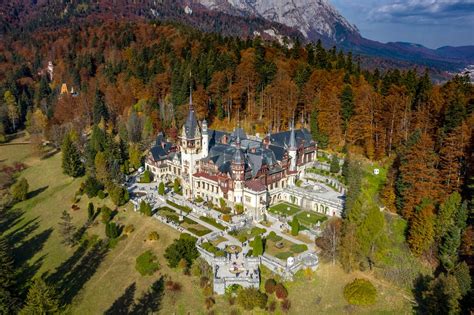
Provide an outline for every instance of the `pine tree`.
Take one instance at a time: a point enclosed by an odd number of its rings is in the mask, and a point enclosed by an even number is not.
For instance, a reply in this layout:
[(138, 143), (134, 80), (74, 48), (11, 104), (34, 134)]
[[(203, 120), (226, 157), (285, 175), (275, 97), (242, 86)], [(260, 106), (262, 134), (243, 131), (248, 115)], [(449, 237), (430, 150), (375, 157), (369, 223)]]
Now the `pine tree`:
[(401, 208), (404, 218), (410, 219), (413, 214), (414, 207), (419, 204), (425, 198), (429, 198), (433, 200), (438, 200), (440, 190), (438, 169), (436, 169), (437, 157), (433, 150), (434, 143), (428, 134), (424, 133), (418, 137), (416, 133), (411, 140), (413, 144), (409, 145), (406, 151), (402, 155), (400, 159), (399, 176), (397, 180), (397, 192), (400, 199), (398, 204)]
[(62, 156), (62, 166), (64, 174), (68, 175), (72, 177), (78, 177), (83, 176), (85, 171), (84, 166), (80, 158), (80, 154), (76, 146), (73, 142), (70, 135), (66, 135), (63, 142), (61, 147), (63, 155)]
[(415, 255), (420, 256), (424, 252), (429, 249), (432, 244), (434, 240), (434, 207), (432, 203), (428, 201), (424, 200), (420, 205), (416, 207), (416, 210), (409, 223), (408, 239), (407, 241), (412, 251)]
[(165, 194), (165, 186), (163, 182), (160, 182), (158, 189), (158, 193), (162, 196), (166, 195)]
[(333, 156), (330, 165), (330, 172), (335, 174), (339, 173), (340, 169), (339, 160), (336, 154), (333, 154)]
[(291, 233), (293, 236), (297, 236), (299, 234), (300, 228), (300, 224), (297, 217), (295, 216), (294, 215), (291, 224)]
[(26, 302), (24, 308), (20, 311), (20, 315), (43, 314), (54, 314), (59, 312), (60, 308), (60, 304), (57, 298), (57, 294), (54, 289), (46, 284), (42, 278), (37, 278), (33, 283), (28, 292)]
[(103, 118), (106, 122), (107, 121), (109, 117), (107, 107), (105, 104), (104, 96), (100, 90), (96, 89), (94, 106), (93, 107), (93, 120), (94, 124), (98, 124)]
[(61, 217), (61, 222), (59, 223), (59, 227), (60, 233), (62, 237), (63, 238), (62, 243), (67, 245), (72, 247), (75, 243), (74, 235), (76, 230), (75, 226), (72, 223), (72, 218), (68, 212), (67, 210), (64, 210)]
[(354, 101), (352, 87), (349, 85), (345, 85), (343, 90), (340, 96), (341, 106), (341, 114), (343, 122), (343, 130), (346, 131), (350, 119), (354, 113)]
[(13, 259), (10, 255), (10, 250), (6, 241), (3, 237), (0, 236), (0, 314), (9, 314), (14, 312), (15, 306), (15, 301), (16, 303), (14, 288), (16, 283), (15, 280), (15, 276), (14, 263)]
[(91, 222), (92, 221), (95, 215), (94, 203), (90, 202), (88, 204), (88, 218)]

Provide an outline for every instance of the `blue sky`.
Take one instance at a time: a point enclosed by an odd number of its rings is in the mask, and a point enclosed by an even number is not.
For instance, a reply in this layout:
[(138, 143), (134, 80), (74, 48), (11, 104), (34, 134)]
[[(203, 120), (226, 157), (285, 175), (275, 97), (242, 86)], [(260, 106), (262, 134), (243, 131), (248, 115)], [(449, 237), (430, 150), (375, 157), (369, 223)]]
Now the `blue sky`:
[(455, 46), (474, 45), (474, 0), (331, 0), (332, 4), (352, 23), (356, 25), (364, 37), (382, 42), (398, 41), (418, 43), (430, 48), (436, 48), (448, 45)]

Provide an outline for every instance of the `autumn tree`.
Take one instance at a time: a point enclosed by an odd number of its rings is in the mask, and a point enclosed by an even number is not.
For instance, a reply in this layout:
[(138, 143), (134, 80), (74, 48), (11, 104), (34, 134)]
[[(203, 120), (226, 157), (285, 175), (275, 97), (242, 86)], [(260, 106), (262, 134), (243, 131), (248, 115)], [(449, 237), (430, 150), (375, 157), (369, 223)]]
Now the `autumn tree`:
[(401, 154), (400, 159), (399, 175), (397, 179), (396, 187), (397, 191), (397, 207), (401, 210), (402, 214), (406, 219), (410, 219), (413, 214), (415, 206), (421, 204), (422, 200), (426, 198), (437, 200), (439, 195), (439, 176), (437, 168), (436, 170), (437, 157), (434, 151), (432, 138), (427, 134), (416, 132), (412, 136), (406, 150)]
[(427, 200), (423, 200), (421, 204), (415, 207), (415, 210), (409, 222), (409, 227), (407, 241), (410, 248), (415, 255), (420, 256), (425, 252), (429, 250), (434, 241), (435, 233), (434, 227), (435, 223), (434, 206), (432, 202)]

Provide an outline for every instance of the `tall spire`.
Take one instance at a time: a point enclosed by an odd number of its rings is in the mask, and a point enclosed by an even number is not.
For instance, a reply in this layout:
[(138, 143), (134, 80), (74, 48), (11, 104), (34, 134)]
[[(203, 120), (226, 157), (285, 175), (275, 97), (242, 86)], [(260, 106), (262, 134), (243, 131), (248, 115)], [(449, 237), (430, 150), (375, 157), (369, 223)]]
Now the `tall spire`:
[(296, 150), (296, 140), (294, 128), (294, 117), (291, 124), (291, 130), (290, 134), (289, 147), (291, 149)]
[(190, 88), (189, 103), (189, 110), (194, 110), (193, 106), (192, 95), (192, 83), (190, 80)]

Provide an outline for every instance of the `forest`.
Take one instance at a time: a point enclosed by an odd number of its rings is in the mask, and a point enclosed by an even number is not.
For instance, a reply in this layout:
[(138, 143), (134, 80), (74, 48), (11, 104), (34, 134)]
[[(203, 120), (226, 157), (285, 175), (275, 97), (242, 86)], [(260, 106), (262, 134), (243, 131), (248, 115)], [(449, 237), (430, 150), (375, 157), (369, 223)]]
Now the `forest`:
[[(179, 24), (111, 21), (102, 24), (75, 25), (25, 32), (21, 38), (6, 36), (0, 43), (0, 141), (7, 141), (11, 135), (25, 129), (40, 152), (46, 142), (69, 153), (68, 174), (74, 177), (93, 174), (122, 205), (127, 198), (117, 185), (131, 166), (139, 165), (141, 156), (159, 131), (175, 140), (186, 114), (190, 86), (193, 92), (193, 102), (199, 119), (207, 119), (211, 128), (232, 130), (239, 122), (249, 133), (262, 135), (270, 131), (286, 130), (293, 118), (299, 127), (308, 128), (322, 150), (346, 157), (343, 172), (349, 187), (343, 221), (338, 228), (341, 235), (336, 255), (347, 271), (380, 268), (386, 264), (392, 241), (386, 216), (379, 209), (378, 204), (383, 204), (385, 212), (404, 219), (402, 246), (407, 247), (418, 262), (431, 270), (433, 274), (411, 283), (421, 292), (418, 302), (419, 313), (465, 313), (473, 304), (470, 277), (474, 270), (473, 164), (474, 88), (467, 77), (457, 76), (440, 85), (434, 85), (425, 69), (370, 71), (362, 68), (356, 56), (318, 43), (303, 45), (297, 41), (290, 47), (258, 38), (246, 40), (200, 32)], [(379, 191), (370, 192), (364, 179), (362, 161), (387, 165), (387, 180)], [(81, 155), (85, 156), (85, 168), (81, 166)], [(48, 71), (48, 61), (53, 63), (53, 71)]]

